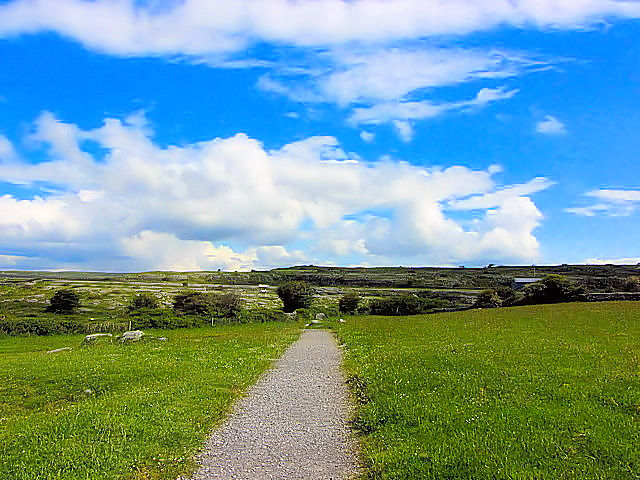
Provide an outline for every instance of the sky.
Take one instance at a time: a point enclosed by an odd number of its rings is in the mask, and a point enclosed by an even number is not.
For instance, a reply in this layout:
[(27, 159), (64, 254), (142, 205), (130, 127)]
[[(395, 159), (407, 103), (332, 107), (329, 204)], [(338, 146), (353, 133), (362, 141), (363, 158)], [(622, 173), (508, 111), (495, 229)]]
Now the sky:
[(640, 253), (640, 0), (127, 0), (0, 0), (0, 269), (132, 271), (159, 270), (251, 270), (305, 264), (351, 266), (480, 266), (488, 264), (639, 263)]

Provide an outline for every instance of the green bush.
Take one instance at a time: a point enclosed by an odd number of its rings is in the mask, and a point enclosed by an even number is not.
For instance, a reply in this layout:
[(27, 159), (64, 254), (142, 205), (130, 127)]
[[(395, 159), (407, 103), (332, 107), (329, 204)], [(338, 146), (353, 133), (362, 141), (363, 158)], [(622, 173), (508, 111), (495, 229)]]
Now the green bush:
[(129, 312), (133, 312), (143, 310), (151, 310), (159, 308), (159, 302), (156, 296), (149, 293), (141, 293), (134, 296), (126, 307)]
[(0, 315), (0, 331), (9, 335), (47, 335), (58, 334), (79, 333), (84, 332), (85, 328), (83, 323), (75, 319), (46, 316), (16, 318), (8, 315)]
[(630, 276), (626, 278), (623, 286), (623, 290), (627, 292), (640, 292), (640, 276)]
[(203, 293), (195, 292), (188, 292), (188, 293), (176, 295), (173, 302), (173, 308), (176, 313), (184, 315), (210, 315), (214, 308), (212, 296)]
[(339, 300), (338, 304), (339, 308), (339, 312), (344, 313), (354, 313), (357, 309), (360, 302), (360, 296), (355, 292), (348, 292), (342, 296)]
[(257, 323), (276, 322), (287, 321), (288, 318), (281, 309), (255, 308), (253, 309), (246, 309), (241, 311), (237, 318), (241, 323)]
[(292, 281), (279, 286), (276, 292), (284, 304), (283, 311), (290, 314), (300, 308), (309, 308), (313, 299), (314, 291), (310, 285), (302, 281)]
[(214, 316), (226, 318), (236, 318), (242, 309), (243, 301), (237, 293), (231, 291), (212, 296), (212, 312)]
[(474, 304), (474, 308), (493, 308), (500, 307), (504, 303), (496, 291), (492, 289), (488, 289), (480, 293)]
[(209, 320), (189, 315), (178, 316), (172, 310), (142, 309), (133, 314), (131, 322), (134, 329), (154, 328), (155, 329), (165, 329), (188, 328), (209, 325)]
[(218, 294), (211, 294), (195, 292), (190, 292), (185, 294), (181, 294), (174, 297), (173, 308), (176, 313), (183, 315), (195, 315), (213, 317), (224, 317), (229, 318), (237, 316), (241, 310), (243, 302), (241, 298), (234, 292), (229, 292)]
[(451, 304), (446, 300), (435, 298), (423, 298), (413, 295), (397, 295), (380, 299), (373, 299), (369, 301), (369, 310), (371, 314), (378, 315), (411, 315), (423, 313), (427, 313), (435, 309), (444, 308)]
[(527, 285), (523, 290), (523, 299), (517, 303), (524, 304), (543, 304), (567, 302), (576, 301), (580, 300), (580, 295), (585, 292), (583, 288), (577, 286), (562, 276), (558, 275), (548, 275), (540, 281)]
[(47, 312), (62, 314), (70, 314), (75, 312), (80, 307), (80, 300), (77, 293), (70, 289), (62, 289), (55, 292), (49, 302), (49, 305), (46, 309)]

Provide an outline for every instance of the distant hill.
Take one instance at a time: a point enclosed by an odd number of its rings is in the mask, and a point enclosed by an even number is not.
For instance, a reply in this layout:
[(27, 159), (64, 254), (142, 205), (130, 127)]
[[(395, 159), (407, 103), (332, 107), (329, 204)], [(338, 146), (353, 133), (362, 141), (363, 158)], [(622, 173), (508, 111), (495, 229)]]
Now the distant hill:
[(594, 292), (610, 292), (620, 290), (628, 276), (640, 276), (640, 265), (565, 265), (551, 266), (494, 266), (479, 268), (411, 267), (353, 267), (296, 266), (265, 271), (237, 272), (205, 271), (195, 272), (166, 272), (160, 271), (132, 273), (73, 272), (19, 271), (0, 271), (0, 280), (58, 279), (79, 281), (168, 282), (194, 284), (249, 285), (266, 284), (277, 285), (292, 280), (303, 280), (318, 286), (350, 286), (431, 289), (479, 289), (510, 285), (515, 277), (543, 277), (548, 274), (560, 274)]

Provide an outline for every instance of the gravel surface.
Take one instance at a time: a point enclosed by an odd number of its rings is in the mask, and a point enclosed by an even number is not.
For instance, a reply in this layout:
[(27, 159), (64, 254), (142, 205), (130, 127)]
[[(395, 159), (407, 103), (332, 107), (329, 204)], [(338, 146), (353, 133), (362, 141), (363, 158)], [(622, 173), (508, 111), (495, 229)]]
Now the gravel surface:
[(210, 438), (203, 453), (199, 458), (200, 468), (190, 479), (195, 480), (226, 479), (350, 479), (357, 471), (356, 444), (348, 427), (350, 408), (348, 393), (340, 367), (341, 353), (334, 338), (329, 332), (321, 330), (305, 330), (300, 337), (275, 364), (247, 393), (237, 405), (230, 417)]

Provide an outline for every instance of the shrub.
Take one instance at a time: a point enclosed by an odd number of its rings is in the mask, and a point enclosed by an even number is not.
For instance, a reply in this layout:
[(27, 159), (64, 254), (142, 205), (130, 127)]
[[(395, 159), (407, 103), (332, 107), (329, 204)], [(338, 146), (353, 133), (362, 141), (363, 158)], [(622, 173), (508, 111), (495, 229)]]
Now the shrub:
[(195, 292), (188, 292), (188, 293), (176, 295), (173, 302), (173, 308), (176, 313), (186, 315), (209, 315), (213, 312), (215, 308), (212, 296), (203, 293)]
[(58, 318), (49, 316), (16, 318), (8, 315), (0, 315), (0, 331), (9, 335), (45, 335), (58, 334), (79, 333), (84, 331), (84, 325), (75, 319), (67, 318)]
[(283, 311), (290, 314), (299, 308), (309, 308), (313, 299), (314, 291), (306, 282), (300, 281), (292, 281), (279, 286), (277, 290), (277, 293), (284, 305)]
[(500, 286), (494, 289), (497, 295), (500, 299), (502, 301), (502, 305), (509, 305), (516, 301), (517, 297), (517, 292), (512, 288), (508, 286)]
[(185, 294), (181, 294), (174, 297), (173, 308), (176, 313), (184, 315), (195, 315), (215, 317), (227, 317), (225, 318), (237, 317), (242, 307), (243, 302), (239, 295), (233, 292), (227, 292), (219, 294), (210, 294), (195, 292), (190, 292)]
[(163, 310), (141, 309), (135, 313), (132, 322), (132, 328), (137, 329), (149, 328), (166, 329), (187, 328), (208, 325), (209, 321), (205, 319), (199, 318), (192, 316), (177, 316), (170, 310)]
[(640, 292), (640, 277), (638, 276), (630, 276), (625, 279), (625, 280), (623, 288), (625, 292)]
[(156, 296), (148, 293), (141, 293), (134, 296), (126, 307), (129, 312), (134, 312), (142, 310), (154, 310), (159, 308), (159, 302)]
[(78, 294), (72, 290), (68, 289), (63, 289), (56, 291), (50, 300), (50, 303), (46, 310), (48, 312), (63, 314), (70, 314), (76, 311), (80, 305), (80, 300)]
[(254, 308), (256, 309), (242, 310), (238, 317), (239, 321), (245, 323), (260, 323), (282, 321), (288, 320), (288, 319), (282, 310), (262, 308)]
[(225, 292), (212, 297), (212, 306), (213, 308), (211, 313), (218, 317), (231, 318), (238, 317), (243, 305), (243, 302), (240, 296), (234, 292)]
[(397, 295), (379, 299), (371, 299), (369, 302), (369, 313), (376, 315), (390, 315), (394, 316), (403, 315), (412, 315), (431, 312), (436, 309), (446, 308), (451, 306), (451, 302), (444, 299), (434, 298), (422, 298), (415, 295)]
[(474, 304), (474, 308), (493, 308), (500, 307), (504, 303), (496, 291), (492, 289), (488, 289), (480, 293)]
[(340, 298), (338, 304), (340, 313), (352, 313), (356, 311), (360, 302), (360, 296), (355, 292), (348, 292)]
[(540, 281), (527, 285), (523, 290), (524, 297), (520, 303), (527, 304), (557, 303), (575, 301), (579, 300), (581, 294), (585, 292), (582, 287), (578, 287), (565, 278), (559, 275), (548, 275)]

